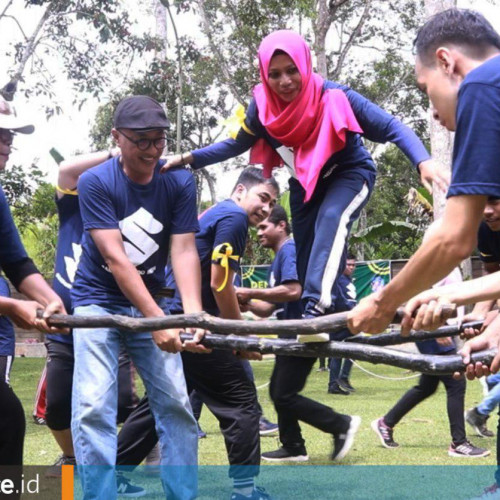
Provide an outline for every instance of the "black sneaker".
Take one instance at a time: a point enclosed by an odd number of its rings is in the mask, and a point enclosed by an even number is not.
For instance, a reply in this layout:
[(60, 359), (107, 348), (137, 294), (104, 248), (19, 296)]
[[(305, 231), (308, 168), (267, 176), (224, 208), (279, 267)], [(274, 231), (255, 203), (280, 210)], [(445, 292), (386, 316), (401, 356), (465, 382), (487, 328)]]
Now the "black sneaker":
[(466, 440), (464, 443), (458, 444), (451, 443), (448, 451), (448, 455), (452, 457), (480, 458), (490, 455), (490, 451), (486, 449), (480, 448), (473, 445), (473, 444)]
[(382, 417), (371, 422), (371, 428), (379, 437), (383, 446), (389, 449), (399, 447), (398, 443), (394, 441), (393, 436), (393, 428), (386, 425), (384, 421), (383, 417)]
[(63, 454), (58, 457), (58, 458), (52, 466), (48, 467), (45, 473), (45, 477), (50, 478), (60, 478), (62, 474), (62, 465), (73, 465), (76, 469), (76, 461), (75, 457), (66, 456)]
[(352, 446), (354, 441), (354, 437), (359, 428), (361, 421), (361, 417), (357, 416), (349, 416), (350, 420), (348, 429), (345, 433), (337, 434), (333, 434), (334, 442), (334, 447), (331, 459), (334, 461), (339, 461), (343, 459), (347, 454)]
[(33, 419), (35, 424), (38, 425), (47, 425), (46, 423), (46, 419), (42, 417), (39, 417), (35, 415), (33, 415)]
[(117, 495), (130, 498), (137, 498), (146, 495), (146, 490), (142, 487), (131, 484), (129, 479), (122, 475), (118, 473), (116, 476), (117, 491)]
[(337, 383), (332, 383), (328, 388), (328, 394), (348, 395), (351, 393), (348, 390), (344, 389)]
[(231, 496), (231, 500), (271, 500), (271, 496), (261, 487), (255, 487), (252, 492), (251, 496), (246, 496), (236, 492), (233, 492)]
[(309, 460), (309, 458), (305, 449), (305, 448), (294, 451), (290, 451), (282, 447), (276, 450), (262, 453), (261, 458), (267, 461), (274, 462), (304, 462)]
[(340, 379), (339, 382), (338, 381), (340, 387), (350, 392), (355, 392), (355, 388), (351, 385), (349, 381), (344, 379)]
[(259, 424), (259, 432), (260, 436), (265, 436), (274, 434), (278, 432), (279, 428), (278, 424), (270, 422), (269, 420), (264, 417), (261, 417)]
[(483, 415), (478, 412), (477, 407), (473, 408), (465, 412), (465, 419), (468, 424), (471, 425), (476, 432), (480, 437), (493, 437), (494, 433), (488, 429), (486, 424), (489, 417), (489, 415)]

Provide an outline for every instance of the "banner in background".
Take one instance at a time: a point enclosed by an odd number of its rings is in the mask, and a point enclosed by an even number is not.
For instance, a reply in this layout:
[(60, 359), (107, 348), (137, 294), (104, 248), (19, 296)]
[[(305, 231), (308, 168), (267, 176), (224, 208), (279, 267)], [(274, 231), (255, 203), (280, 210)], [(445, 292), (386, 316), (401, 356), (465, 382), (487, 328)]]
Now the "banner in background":
[(383, 288), (390, 280), (390, 261), (372, 261), (361, 264), (357, 264), (354, 274), (353, 280), (356, 288), (357, 297), (357, 301), (366, 296)]
[(243, 265), (245, 266), (241, 266), (242, 286), (249, 288), (267, 288), (268, 284), (267, 279), (268, 270), (270, 266), (268, 265), (247, 266)]

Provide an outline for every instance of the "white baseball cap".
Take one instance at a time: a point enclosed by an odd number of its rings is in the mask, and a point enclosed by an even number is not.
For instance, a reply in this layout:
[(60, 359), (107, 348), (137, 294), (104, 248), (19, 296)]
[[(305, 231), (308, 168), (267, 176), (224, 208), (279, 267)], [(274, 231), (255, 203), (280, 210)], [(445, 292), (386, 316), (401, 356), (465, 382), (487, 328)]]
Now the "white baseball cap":
[(9, 103), (0, 97), (0, 129), (5, 129), (25, 134), (31, 134), (34, 130), (34, 126), (27, 121), (17, 116), (15, 108)]

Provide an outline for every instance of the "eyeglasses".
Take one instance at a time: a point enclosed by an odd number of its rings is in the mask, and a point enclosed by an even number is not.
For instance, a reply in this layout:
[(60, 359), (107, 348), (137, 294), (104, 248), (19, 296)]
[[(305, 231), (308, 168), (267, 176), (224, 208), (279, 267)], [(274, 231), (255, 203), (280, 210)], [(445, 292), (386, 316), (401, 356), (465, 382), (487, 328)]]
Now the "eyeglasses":
[(9, 145), (11, 144), (13, 139), (16, 134), (12, 131), (8, 129), (4, 129), (0, 128), (0, 140), (4, 143), (5, 143)]
[(167, 140), (166, 136), (161, 137), (153, 139), (143, 138), (135, 140), (128, 136), (120, 130), (117, 131), (135, 145), (139, 150), (144, 151), (148, 150), (151, 146), (153, 144), (155, 148), (159, 150), (163, 150), (167, 144)]

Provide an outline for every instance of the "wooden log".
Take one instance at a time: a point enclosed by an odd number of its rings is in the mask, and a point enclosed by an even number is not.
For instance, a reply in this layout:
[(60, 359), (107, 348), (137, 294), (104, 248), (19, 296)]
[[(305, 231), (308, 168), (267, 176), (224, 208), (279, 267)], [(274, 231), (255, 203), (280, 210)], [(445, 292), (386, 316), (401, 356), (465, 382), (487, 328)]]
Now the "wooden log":
[[(440, 375), (451, 374), (465, 371), (465, 366), (460, 355), (433, 355), (415, 354), (377, 346), (363, 345), (351, 342), (332, 342), (310, 343), (304, 344), (286, 339), (273, 339), (258, 337), (227, 335), (207, 334), (201, 343), (208, 348), (238, 351), (251, 351), (269, 354), (304, 357), (340, 357), (369, 362), (375, 364), (385, 364), (432, 375)], [(471, 357), (473, 363), (480, 361), (489, 366), (496, 353), (496, 349), (489, 350), (473, 353)], [(192, 334), (181, 334), (182, 340), (192, 340)]]
[[(196, 327), (208, 330), (214, 333), (243, 335), (248, 334), (274, 335), (285, 334), (289, 336), (313, 334), (327, 332), (336, 332), (347, 328), (348, 312), (337, 313), (310, 319), (286, 320), (277, 321), (273, 320), (256, 321), (234, 320), (223, 319), (210, 315), (205, 312), (150, 318), (136, 318), (120, 315), (88, 316), (52, 315), (49, 321), (51, 325), (61, 327), (80, 328), (112, 327), (135, 332), (150, 331), (173, 328), (185, 328)], [(452, 306), (443, 308), (443, 315), (447, 318), (451, 317), (456, 309)], [(403, 314), (403, 309), (399, 308), (393, 322), (399, 322)]]
[(433, 331), (417, 330), (419, 331), (412, 330), (408, 336), (403, 336), (396, 332), (392, 332), (384, 334), (374, 335), (356, 335), (348, 338), (344, 341), (364, 344), (381, 346), (396, 345), (412, 342), (448, 337), (458, 335), (466, 328), (470, 328), (481, 329), (483, 322), (481, 321), (475, 321), (459, 325), (445, 326)]

